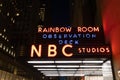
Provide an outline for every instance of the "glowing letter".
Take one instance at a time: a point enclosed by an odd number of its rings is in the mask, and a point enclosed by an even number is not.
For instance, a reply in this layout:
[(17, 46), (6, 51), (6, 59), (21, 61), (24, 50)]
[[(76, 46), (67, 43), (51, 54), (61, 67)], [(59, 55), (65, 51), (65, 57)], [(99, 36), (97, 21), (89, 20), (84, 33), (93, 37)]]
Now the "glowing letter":
[(59, 32), (59, 27), (56, 27), (56, 32)]
[(99, 27), (94, 27), (94, 32), (99, 32)]
[(95, 53), (96, 52), (96, 48), (92, 48), (92, 53)]
[(66, 54), (65, 49), (68, 47), (72, 48), (72, 45), (67, 45), (63, 46), (62, 51), (63, 53), (66, 57), (70, 57), (74, 54), (72, 53), (67, 53)]
[(93, 32), (93, 28), (92, 27), (88, 27), (88, 32)]
[(66, 32), (71, 32), (71, 29), (73, 28), (68, 28), (67, 27)]
[(85, 48), (82, 48), (82, 50), (85, 54)]
[(57, 50), (56, 52), (57, 47), (54, 45), (48, 45), (48, 57), (55, 57), (57, 54)]
[(81, 27), (79, 27), (77, 28), (78, 32), (81, 32)]
[(34, 57), (34, 50), (38, 57), (41, 57), (41, 47), (43, 46), (39, 45), (39, 49), (37, 50), (34, 44), (33, 46), (32, 44), (31, 49), (31, 57)]
[(42, 28), (40, 26), (38, 29), (38, 32), (42, 32)]
[(100, 49), (101, 50), (99, 51), (104, 53), (105, 52), (105, 48), (101, 47)]
[(106, 51), (108, 54), (110, 51), (110, 50), (107, 46)]

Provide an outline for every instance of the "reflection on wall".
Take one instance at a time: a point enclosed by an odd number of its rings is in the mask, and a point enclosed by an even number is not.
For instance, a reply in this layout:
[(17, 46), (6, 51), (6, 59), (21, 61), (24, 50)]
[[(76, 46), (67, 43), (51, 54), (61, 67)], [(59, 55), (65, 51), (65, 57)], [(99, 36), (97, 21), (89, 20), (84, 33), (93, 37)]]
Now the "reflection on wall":
[(120, 0), (102, 0), (101, 6), (102, 10), (102, 14), (103, 24), (105, 32), (106, 38), (109, 42), (110, 40), (111, 46), (112, 44), (113, 57), (114, 61), (113, 59), (114, 63), (114, 65), (116, 80), (118, 80), (118, 74), (117, 72), (120, 68), (120, 44), (119, 46), (120, 42), (120, 34), (119, 36), (120, 32), (120, 9), (119, 11), (120, 3), (119, 5), (120, 1)]

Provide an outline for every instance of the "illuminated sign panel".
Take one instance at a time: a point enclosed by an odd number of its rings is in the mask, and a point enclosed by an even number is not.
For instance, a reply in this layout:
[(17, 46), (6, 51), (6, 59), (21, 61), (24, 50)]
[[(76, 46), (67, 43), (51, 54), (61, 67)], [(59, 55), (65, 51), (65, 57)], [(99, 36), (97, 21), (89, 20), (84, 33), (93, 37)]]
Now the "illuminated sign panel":
[(74, 47), (73, 45), (68, 44), (63, 46), (59, 46), (54, 44), (49, 44), (48, 46), (46, 45), (47, 46), (37, 45), (39, 46), (33, 45), (31, 47), (31, 52), (30, 56), (34, 58), (35, 57), (36, 58), (37, 57), (39, 58), (44, 57), (45, 58), (50, 57), (48, 58), (53, 57), (60, 58), (64, 57), (68, 57), (72, 58), (77, 57), (81, 57), (87, 55), (91, 56), (94, 55), (108, 55), (112, 52), (110, 52), (110, 48), (107, 46), (102, 46), (96, 47), (98, 46), (91, 47), (87, 46), (89, 47), (81, 46)]
[(90, 56), (88, 57), (93, 56), (99, 55), (103, 56), (106, 55), (110, 55), (111, 52), (109, 46), (106, 46), (104, 43), (104, 37), (102, 27), (38, 27), (37, 37), (36, 42), (36, 44), (32, 44), (31, 46), (31, 50), (30, 57), (33, 58), (65, 58), (73, 58), (87, 56), (85, 57)]
[(87, 44), (88, 42), (91, 43), (97, 42), (102, 43), (106, 42), (104, 40), (104, 36), (102, 31), (102, 27), (38, 27), (37, 42), (38, 43), (42, 43), (40, 42), (45, 43), (49, 41), (51, 42), (48, 44), (57, 44), (61, 45), (68, 44), (73, 44), (78, 45)]

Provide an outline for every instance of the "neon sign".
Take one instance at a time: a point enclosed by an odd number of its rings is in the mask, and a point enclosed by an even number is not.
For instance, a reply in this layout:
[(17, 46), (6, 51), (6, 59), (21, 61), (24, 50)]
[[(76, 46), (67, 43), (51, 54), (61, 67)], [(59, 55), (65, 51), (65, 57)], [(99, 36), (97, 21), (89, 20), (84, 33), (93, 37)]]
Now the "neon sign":
[[(71, 27), (49, 27), (45, 28), (47, 27), (43, 28), (45, 27), (41, 28), (43, 27), (38, 27), (38, 31), (39, 33), (43, 33), (56, 32), (54, 33), (65, 32), (70, 33), (71, 32), (73, 28)], [(77, 32), (99, 32), (99, 27), (77, 27)]]
[[(63, 46), (61, 49), (57, 47), (57, 46), (53, 44), (50, 44), (46, 47), (48, 48), (41, 46), (43, 45), (39, 45), (38, 47), (34, 45), (31, 46), (31, 55), (29, 56), (33, 57), (37, 56), (35, 57), (40, 57), (41, 58), (42, 57), (42, 53), (47, 53), (47, 57), (58, 57), (59, 55), (60, 54), (65, 57), (70, 57), (77, 56), (81, 55), (79, 56), (86, 54), (95, 54), (106, 55), (110, 54), (110, 48), (107, 46), (93, 47), (80, 47), (76, 48), (72, 45), (68, 44)], [(42, 48), (46, 48), (46, 51), (42, 50)], [(71, 50), (71, 51), (68, 50), (72, 49)]]
[[(101, 27), (38, 27), (37, 38), (36, 43), (38, 44), (32, 44), (31, 46), (31, 50), (30, 57), (34, 58), (35, 57), (41, 58), (44, 57), (54, 58), (55, 57), (73, 57), (77, 56), (77, 57), (85, 55), (109, 55), (111, 52), (109, 46), (107, 46), (101, 43), (102, 42), (104, 42), (104, 38), (101, 38), (105, 35), (103, 35)], [(98, 45), (99, 44), (101, 45)]]

